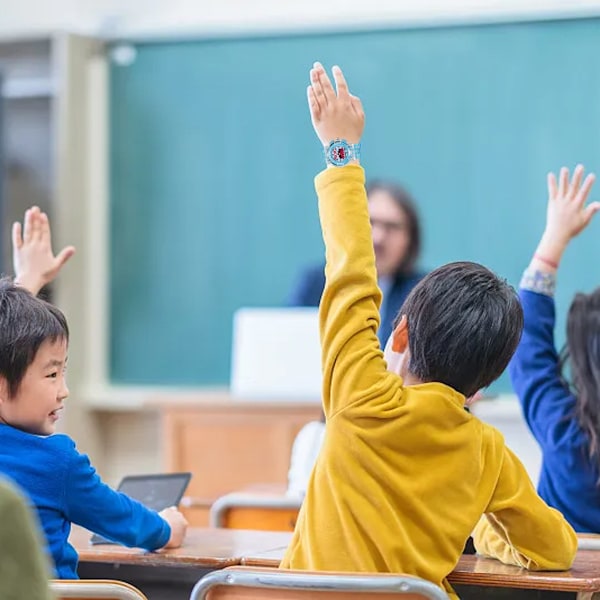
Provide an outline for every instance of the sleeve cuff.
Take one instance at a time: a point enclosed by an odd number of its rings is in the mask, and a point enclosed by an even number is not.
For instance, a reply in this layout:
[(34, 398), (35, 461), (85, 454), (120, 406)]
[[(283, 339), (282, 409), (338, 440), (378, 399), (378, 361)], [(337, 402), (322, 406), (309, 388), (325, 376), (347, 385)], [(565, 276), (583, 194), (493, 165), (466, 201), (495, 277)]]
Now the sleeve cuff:
[(523, 274), (520, 284), (520, 289), (542, 294), (550, 297), (554, 297), (556, 285), (556, 275), (552, 273), (540, 271), (536, 269), (528, 268)]
[(333, 167), (325, 169), (315, 177), (315, 186), (317, 193), (321, 192), (327, 187), (332, 184), (336, 184), (340, 181), (348, 182), (353, 181), (364, 186), (365, 182), (365, 172), (361, 165), (350, 164), (342, 167)]

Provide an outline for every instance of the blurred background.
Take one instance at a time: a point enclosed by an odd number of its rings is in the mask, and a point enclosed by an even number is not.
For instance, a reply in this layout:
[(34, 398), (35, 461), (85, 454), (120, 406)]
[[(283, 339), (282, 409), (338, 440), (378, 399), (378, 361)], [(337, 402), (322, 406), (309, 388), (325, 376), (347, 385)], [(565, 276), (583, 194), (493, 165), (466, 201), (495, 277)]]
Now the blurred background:
[[(318, 399), (238, 404), (229, 394), (233, 314), (241, 307), (284, 306), (301, 269), (324, 258), (312, 179), (324, 162), (311, 127), (304, 94), (312, 61), (341, 65), (354, 92), (362, 98), (367, 117), (362, 156), (368, 177), (400, 181), (414, 197), (424, 234), (419, 266), (424, 272), (453, 259), (482, 261), (515, 285), (543, 228), (546, 172), (581, 162), (592, 170), (600, 169), (600, 1), (559, 1), (387, 0), (307, 0), (295, 3), (274, 0), (201, 2), (184, 1), (0, 0), (0, 234), (3, 271), (11, 274), (10, 225), (33, 203), (50, 213), (56, 250), (73, 243), (78, 252), (52, 287), (52, 299), (66, 311), (73, 332), (69, 360), (71, 398), (63, 426), (112, 484), (128, 472), (192, 469), (200, 482), (191, 492), (209, 499), (249, 482), (213, 482), (219, 472), (239, 468), (238, 442), (247, 461), (275, 481), (285, 472), (292, 438), (303, 423), (319, 415)], [(593, 226), (571, 247), (560, 276), (559, 315), (576, 289), (589, 290), (597, 284), (600, 241)], [(501, 398), (480, 408), (481, 414), (503, 428), (535, 475), (540, 458), (523, 425), (505, 376), (490, 390)], [(262, 463), (275, 446), (284, 454), (271, 474)], [(269, 449), (252, 451), (257, 439), (269, 440)], [(558, 340), (563, 341), (564, 319), (558, 319)]]

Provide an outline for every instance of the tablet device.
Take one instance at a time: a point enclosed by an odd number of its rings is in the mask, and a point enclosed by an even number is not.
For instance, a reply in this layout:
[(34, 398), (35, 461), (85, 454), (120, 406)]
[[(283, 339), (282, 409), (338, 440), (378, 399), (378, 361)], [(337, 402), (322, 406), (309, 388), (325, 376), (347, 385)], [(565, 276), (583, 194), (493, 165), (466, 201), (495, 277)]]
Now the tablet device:
[[(120, 483), (117, 490), (138, 501), (147, 507), (158, 512), (171, 506), (178, 506), (191, 478), (191, 473), (181, 473), (161, 474), (130, 476), (125, 477)], [(90, 540), (92, 544), (117, 544), (95, 533)]]

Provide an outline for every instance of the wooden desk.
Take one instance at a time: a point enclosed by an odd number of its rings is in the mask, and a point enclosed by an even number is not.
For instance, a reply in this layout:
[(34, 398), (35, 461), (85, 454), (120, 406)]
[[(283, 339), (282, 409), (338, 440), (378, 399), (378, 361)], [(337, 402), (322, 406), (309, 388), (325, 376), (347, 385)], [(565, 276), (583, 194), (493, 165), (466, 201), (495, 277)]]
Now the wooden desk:
[(535, 572), (503, 564), (495, 560), (478, 557), (473, 555), (462, 556), (455, 570), (447, 578), (462, 598), (476, 597), (484, 588), (489, 598), (530, 598), (535, 597), (523, 591), (528, 590), (547, 591), (541, 597), (556, 598), (576, 598), (580, 600), (588, 600), (600, 596), (600, 551), (579, 551), (572, 568), (564, 572)]
[(241, 556), (262, 553), (272, 549), (286, 547), (291, 537), (289, 533), (279, 532), (190, 528), (182, 548), (152, 552), (108, 544), (92, 546), (89, 541), (91, 533), (74, 526), (69, 540), (78, 552), (80, 561), (78, 571), (81, 578), (86, 579), (102, 578), (124, 580), (134, 585), (144, 592), (150, 600), (188, 600), (194, 584), (207, 572), (241, 563)]
[[(600, 551), (579, 551), (571, 570), (564, 572), (535, 572), (503, 564), (497, 560), (483, 558), (472, 555), (463, 555), (454, 571), (449, 575), (448, 579), (463, 600), (484, 598), (514, 600), (534, 598), (557, 599), (577, 598), (577, 600), (589, 600), (600, 597)], [(241, 557), (242, 565), (262, 567), (278, 567), (288, 545)]]

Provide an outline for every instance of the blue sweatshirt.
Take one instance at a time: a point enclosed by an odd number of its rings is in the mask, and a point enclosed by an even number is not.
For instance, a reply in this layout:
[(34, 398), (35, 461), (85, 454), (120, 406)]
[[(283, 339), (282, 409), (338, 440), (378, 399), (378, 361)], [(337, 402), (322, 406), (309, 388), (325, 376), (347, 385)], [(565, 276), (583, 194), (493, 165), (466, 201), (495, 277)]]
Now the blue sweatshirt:
[(512, 384), (521, 404), (526, 422), (541, 448), (543, 457), (538, 490), (539, 494), (549, 505), (558, 509), (577, 532), (600, 533), (600, 489), (596, 483), (599, 476), (597, 465), (589, 459), (587, 437), (575, 417), (575, 398), (561, 380), (559, 369), (559, 359), (554, 343), (555, 306), (553, 297), (522, 289), (519, 293), (524, 311), (524, 332), (519, 346), (509, 368)]
[(10, 426), (0, 424), (0, 472), (11, 478), (26, 491), (37, 510), (56, 569), (56, 576), (63, 579), (77, 579), (78, 554), (68, 541), (72, 522), (124, 545), (152, 550), (160, 548), (168, 542), (170, 535), (170, 526), (157, 513), (148, 509), (138, 502), (104, 484), (91, 465), (87, 456), (78, 452), (74, 443), (68, 436), (59, 434), (43, 437), (23, 432)]

